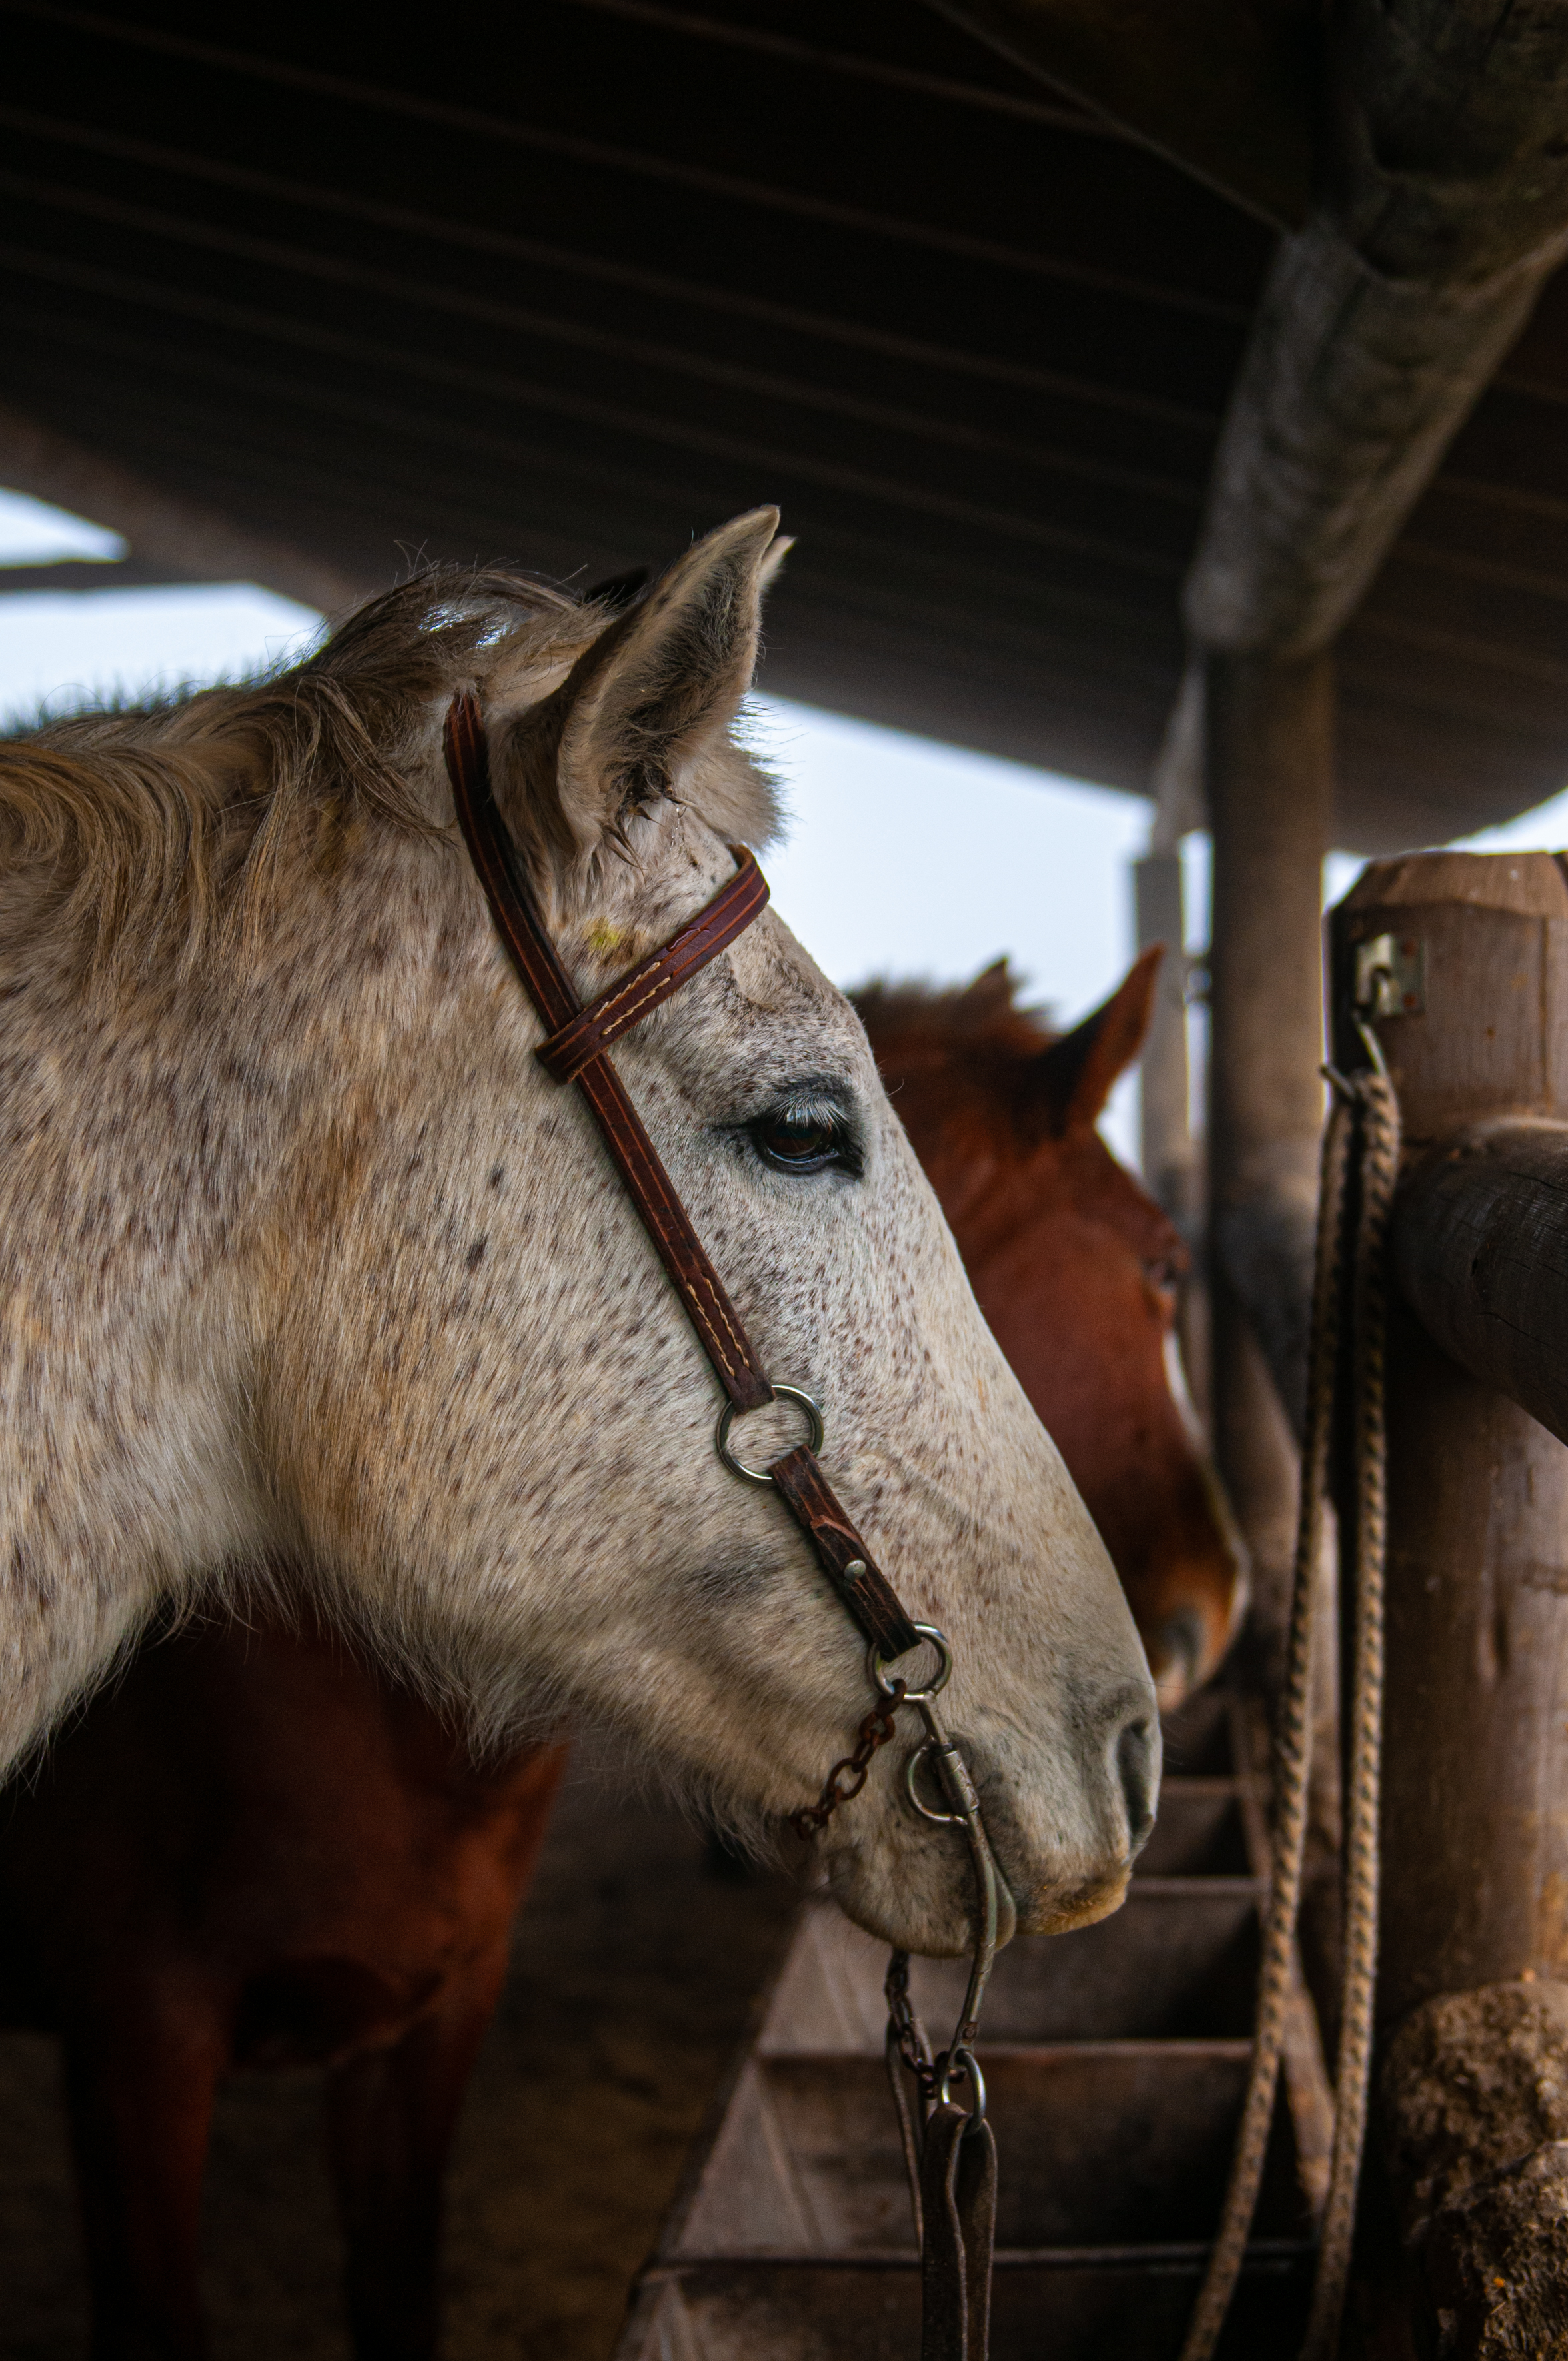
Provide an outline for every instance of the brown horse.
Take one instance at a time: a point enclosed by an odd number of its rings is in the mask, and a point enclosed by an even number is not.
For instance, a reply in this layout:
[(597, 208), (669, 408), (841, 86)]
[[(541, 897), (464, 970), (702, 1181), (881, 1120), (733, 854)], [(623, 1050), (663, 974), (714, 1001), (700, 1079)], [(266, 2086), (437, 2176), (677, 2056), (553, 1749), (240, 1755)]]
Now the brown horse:
[(1190, 1257), (1174, 1224), (1109, 1151), (1095, 1127), (1113, 1084), (1139, 1053), (1148, 1023), (1160, 951), (1146, 951), (1113, 996), (1074, 1030), (1058, 1038), (1016, 1004), (1004, 961), (957, 992), (874, 984), (854, 995), (885, 1082), (948, 1221), (983, 1312), (1092, 1514), (1123, 1580), (1164, 1706), (1168, 1710), (1214, 1669), (1235, 1630), (1245, 1599), (1245, 1554), (1187, 1400), (1173, 1334), (1178, 1285)]
[(328, 2146), (345, 2238), (350, 2334), (363, 2361), (425, 2361), (436, 2350), (439, 2230), (444, 2174), (462, 2096), (507, 1971), (511, 1925), (534, 1868), (565, 1749), (535, 1743), (477, 1768), (468, 1747), (411, 1690), (359, 1661), (305, 1609), (296, 1622), (259, 1605), (254, 1620), (192, 1624), (141, 1649), (123, 1683), (98, 1696), (0, 1813), (0, 2020), (60, 2033), (93, 2301), (94, 2361), (197, 2361), (205, 2349), (198, 2297), (199, 2202), (215, 2084), (234, 2068), (324, 2065)]

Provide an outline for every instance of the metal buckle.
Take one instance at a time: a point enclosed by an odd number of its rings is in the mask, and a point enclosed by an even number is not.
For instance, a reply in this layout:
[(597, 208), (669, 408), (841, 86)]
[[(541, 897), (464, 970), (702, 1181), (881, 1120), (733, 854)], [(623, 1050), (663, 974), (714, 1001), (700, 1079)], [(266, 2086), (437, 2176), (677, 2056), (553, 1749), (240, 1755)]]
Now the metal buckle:
[[(920, 1706), (935, 1698), (948, 1684), (953, 1668), (953, 1653), (949, 1642), (938, 1627), (920, 1622), (913, 1622), (910, 1627), (937, 1651), (939, 1660), (938, 1671), (924, 1689), (905, 1688), (903, 1703)], [(876, 1692), (884, 1698), (892, 1698), (894, 1686), (886, 1677), (886, 1666), (898, 1659), (886, 1657), (873, 1641), (867, 1651), (868, 1677)]]
[[(717, 1422), (715, 1439), (718, 1455), (729, 1470), (740, 1478), (759, 1486), (772, 1487), (775, 1480), (767, 1468), (758, 1469), (740, 1461), (729, 1449), (729, 1439), (731, 1426), (741, 1407), (727, 1400)], [(807, 1444), (812, 1453), (819, 1453), (825, 1437), (825, 1426), (820, 1408), (810, 1395), (797, 1388), (779, 1382), (773, 1389), (774, 1399), (793, 1401), (805, 1411), (808, 1424)]]

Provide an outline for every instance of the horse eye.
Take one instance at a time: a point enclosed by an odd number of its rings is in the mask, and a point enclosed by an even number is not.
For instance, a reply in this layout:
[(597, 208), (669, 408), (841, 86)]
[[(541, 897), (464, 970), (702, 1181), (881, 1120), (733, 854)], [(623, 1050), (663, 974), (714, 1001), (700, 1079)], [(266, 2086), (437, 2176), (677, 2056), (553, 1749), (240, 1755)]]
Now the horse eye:
[(1145, 1274), (1151, 1285), (1160, 1293), (1171, 1297), (1176, 1296), (1179, 1291), (1181, 1275), (1175, 1263), (1168, 1259), (1157, 1259), (1145, 1263)]
[(763, 1161), (779, 1170), (798, 1173), (813, 1172), (835, 1166), (858, 1175), (861, 1166), (851, 1128), (841, 1111), (826, 1102), (801, 1100), (769, 1111), (748, 1126), (750, 1137)]

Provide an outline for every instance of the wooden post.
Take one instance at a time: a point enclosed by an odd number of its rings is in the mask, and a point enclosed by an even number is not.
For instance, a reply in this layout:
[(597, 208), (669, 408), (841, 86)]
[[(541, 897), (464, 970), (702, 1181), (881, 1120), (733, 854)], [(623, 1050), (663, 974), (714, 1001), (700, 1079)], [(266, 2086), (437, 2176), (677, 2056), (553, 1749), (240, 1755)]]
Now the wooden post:
[(1149, 1027), (1140, 1061), (1140, 1156), (1144, 1182), (1166, 1213), (1188, 1233), (1197, 1212), (1196, 1152), (1190, 1122), (1186, 998), (1187, 973), (1181, 855), (1174, 849), (1150, 851), (1134, 864), (1136, 941), (1140, 952), (1158, 943), (1166, 947)]
[[(1443, 2355), (1525, 2356), (1554, 2349), (1568, 2323), (1563, 2228), (1568, 2192), (1568, 2088), (1563, 2077), (1568, 1971), (1568, 1450), (1514, 1401), (1446, 1357), (1401, 1302), (1390, 1316), (1387, 1620), (1379, 2026), (1395, 2039), (1383, 2081), (1384, 2136), (1407, 2241), (1433, 2312), (1449, 2315)], [(1394, 963), (1387, 996), (1401, 1007), (1376, 1027), (1403, 1110), (1408, 1160), (1419, 1169), (1461, 1129), (1491, 1117), (1568, 1116), (1568, 884), (1551, 857), (1427, 854), (1373, 866), (1333, 918), (1335, 1044), (1353, 1057), (1355, 967)]]
[(1266, 1671), (1276, 1671), (1287, 1617), (1297, 1477), (1289, 1427), (1299, 1423), (1305, 1393), (1305, 1306), (1310, 1301), (1322, 1094), (1321, 876), (1332, 790), (1332, 668), (1327, 654), (1293, 662), (1215, 655), (1207, 662), (1207, 788), (1213, 842), (1213, 917), (1211, 963), (1210, 1159), (1214, 1426), (1217, 1455), (1254, 1560), (1255, 1626)]

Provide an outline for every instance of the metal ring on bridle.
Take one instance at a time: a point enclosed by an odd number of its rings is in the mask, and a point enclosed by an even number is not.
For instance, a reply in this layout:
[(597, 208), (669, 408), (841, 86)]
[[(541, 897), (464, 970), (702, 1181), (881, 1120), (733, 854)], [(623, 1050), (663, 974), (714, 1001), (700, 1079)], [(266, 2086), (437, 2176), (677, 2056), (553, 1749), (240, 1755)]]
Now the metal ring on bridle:
[[(937, 1651), (940, 1660), (937, 1674), (923, 1689), (905, 1689), (901, 1702), (916, 1706), (933, 1700), (947, 1685), (953, 1667), (953, 1651), (944, 1633), (938, 1627), (915, 1621), (910, 1627)], [(868, 1675), (874, 1689), (885, 1699), (894, 1695), (894, 1685), (886, 1678), (886, 1666), (896, 1659), (886, 1656), (874, 1641), (868, 1650), (867, 1661)]]
[[(720, 1459), (730, 1472), (752, 1484), (773, 1487), (775, 1479), (766, 1468), (757, 1469), (739, 1460), (729, 1447), (729, 1431), (740, 1406), (732, 1401), (727, 1401), (719, 1415), (716, 1430), (716, 1449)], [(825, 1426), (821, 1411), (814, 1399), (802, 1389), (781, 1382), (773, 1388), (774, 1399), (793, 1401), (805, 1411), (808, 1423), (807, 1444), (813, 1453), (819, 1452), (825, 1437)]]
[(984, 2121), (987, 2105), (987, 2093), (982, 2073), (973, 2051), (966, 2046), (958, 2046), (943, 2056), (936, 2093), (939, 2103), (952, 2103), (951, 2084), (956, 2073), (968, 2078), (972, 2094), (972, 2103), (970, 2113), (971, 2128)]
[(908, 1796), (915, 1809), (928, 1821), (940, 1825), (962, 1825), (967, 1816), (959, 1812), (935, 1809), (923, 1801), (916, 1788), (916, 1780), (918, 1769), (932, 1751), (941, 1744), (935, 1737), (928, 1737), (906, 1758), (903, 1776)]

